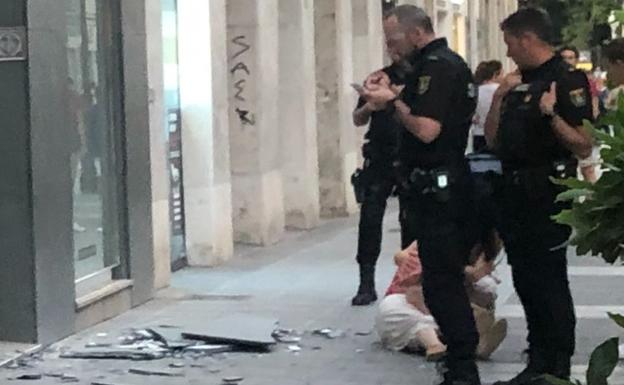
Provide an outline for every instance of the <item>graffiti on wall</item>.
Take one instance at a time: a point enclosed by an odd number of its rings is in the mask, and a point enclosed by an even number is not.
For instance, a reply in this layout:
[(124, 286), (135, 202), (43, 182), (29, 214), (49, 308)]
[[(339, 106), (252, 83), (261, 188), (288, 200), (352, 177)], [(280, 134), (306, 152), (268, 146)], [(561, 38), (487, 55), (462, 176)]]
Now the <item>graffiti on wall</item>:
[(248, 64), (248, 53), (252, 47), (247, 41), (246, 35), (240, 35), (233, 38), (231, 42), (235, 47), (234, 53), (230, 59), (234, 64), (230, 70), (233, 81), (234, 93), (234, 105), (235, 111), (240, 121), (244, 125), (255, 125), (256, 120), (255, 115), (248, 107), (248, 101), (246, 97), (247, 86), (251, 73)]

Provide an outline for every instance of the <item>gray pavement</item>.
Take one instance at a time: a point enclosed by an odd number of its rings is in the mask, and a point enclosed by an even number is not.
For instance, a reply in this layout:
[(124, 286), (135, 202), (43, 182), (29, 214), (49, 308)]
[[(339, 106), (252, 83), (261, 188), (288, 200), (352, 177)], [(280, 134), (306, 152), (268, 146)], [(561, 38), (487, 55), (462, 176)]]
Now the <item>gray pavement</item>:
[[(380, 347), (374, 334), (359, 337), (358, 332), (372, 330), (375, 307), (353, 308), (348, 304), (357, 284), (357, 267), (354, 261), (357, 217), (326, 221), (320, 228), (309, 232), (289, 233), (283, 242), (270, 248), (238, 247), (236, 258), (223, 266), (212, 269), (188, 269), (175, 273), (171, 288), (160, 292), (155, 300), (123, 315), (70, 338), (54, 346), (26, 372), (62, 372), (76, 375), (82, 385), (97, 381), (111, 385), (158, 384), (220, 384), (226, 376), (243, 376), (242, 385), (333, 385), (368, 384), (401, 385), (410, 384), (427, 385), (437, 383), (435, 366), (416, 356), (385, 351)], [(89, 342), (115, 339), (131, 327), (144, 327), (164, 324), (182, 326), (209, 322), (213, 318), (236, 313), (278, 318), (282, 327), (305, 332), (299, 353), (290, 352), (285, 345), (278, 345), (270, 354), (232, 353), (201, 359), (179, 370), (185, 377), (148, 377), (127, 373), (130, 368), (150, 368), (167, 369), (173, 358), (147, 363), (120, 361), (78, 361), (58, 359), (58, 351), (69, 348), (80, 348)], [(599, 261), (570, 255), (572, 285), (578, 308), (578, 352), (574, 359), (574, 375), (581, 380), (591, 350), (605, 339), (623, 333), (606, 318), (606, 311), (624, 311), (624, 269), (604, 265)], [(524, 348), (525, 326), (521, 309), (511, 287), (508, 267), (501, 266), (498, 273), (502, 280), (498, 309), (510, 322), (509, 336), (490, 361), (480, 363), (484, 383), (511, 376), (523, 367), (521, 352)], [(391, 257), (399, 243), (396, 205), (392, 204), (386, 219), (383, 250), (377, 278), (378, 290), (383, 293), (394, 271)], [(346, 337), (331, 340), (311, 335), (308, 331), (325, 327), (345, 330)], [(24, 371), (4, 369), (0, 373), (0, 383)], [(611, 384), (624, 384), (624, 369), (620, 365)], [(57, 378), (44, 378), (36, 384), (56, 384), (62, 382)], [(106, 333), (106, 337), (97, 337), (98, 333)]]

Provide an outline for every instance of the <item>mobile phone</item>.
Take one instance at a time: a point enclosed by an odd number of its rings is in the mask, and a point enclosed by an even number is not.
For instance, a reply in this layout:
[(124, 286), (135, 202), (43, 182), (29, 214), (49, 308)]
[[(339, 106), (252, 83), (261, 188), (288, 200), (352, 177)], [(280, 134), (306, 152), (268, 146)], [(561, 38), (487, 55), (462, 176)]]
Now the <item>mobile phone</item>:
[(363, 86), (357, 83), (351, 83), (351, 87), (353, 88), (360, 94), (364, 93), (365, 89)]

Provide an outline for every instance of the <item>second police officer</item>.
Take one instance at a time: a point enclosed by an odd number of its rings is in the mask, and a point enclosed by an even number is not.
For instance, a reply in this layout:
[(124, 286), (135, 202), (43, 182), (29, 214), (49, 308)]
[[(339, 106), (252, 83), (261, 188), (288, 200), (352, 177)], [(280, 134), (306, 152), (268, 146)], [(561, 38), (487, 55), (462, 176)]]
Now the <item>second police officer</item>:
[(512, 270), (513, 283), (524, 309), (528, 327), (529, 360), (526, 369), (512, 379), (498, 384), (517, 385), (543, 383), (538, 377), (548, 374), (567, 379), (570, 375), (570, 360), (575, 348), (575, 315), (567, 274), (566, 243), (571, 230), (556, 223), (550, 218), (566, 206), (556, 201), (556, 196), (561, 190), (551, 182), (551, 177), (576, 176), (577, 160), (589, 155), (592, 145), (591, 138), (582, 127), (584, 119), (593, 119), (588, 79), (584, 74), (569, 67), (552, 49), (552, 24), (546, 12), (535, 8), (523, 8), (507, 18), (501, 25), (509, 55), (520, 69), (507, 76), (495, 94), (485, 127), (488, 144), (496, 150), (503, 164), (502, 219), (501, 233)]
[(386, 104), (405, 127), (400, 142), (399, 156), (404, 177), (401, 194), (402, 224), (407, 243), (417, 239), (423, 270), (423, 288), (427, 305), (439, 326), (448, 348), (444, 385), (479, 385), (480, 381), (475, 359), (478, 335), (464, 284), (464, 271), (473, 239), (465, 230), (473, 227), (468, 223), (471, 219), (468, 189), (469, 174), (464, 155), (470, 126), (476, 106), (476, 92), (470, 69), (462, 58), (450, 50), (445, 39), (436, 38), (430, 17), (420, 8), (409, 5), (401, 5), (390, 11), (385, 17), (384, 28), (388, 45), (409, 43), (410, 49), (401, 48), (404, 59), (409, 61), (412, 71), (401, 93), (401, 87), (380, 85), (368, 91), (366, 97), (375, 104)]
[[(357, 259), (360, 279), (358, 290), (352, 301), (352, 306), (361, 306), (368, 305), (377, 300), (377, 294), (375, 288), (375, 268), (380, 252), (382, 240), (383, 220), (388, 199), (395, 189), (396, 182), (393, 165), (397, 155), (398, 138), (400, 126), (390, 113), (383, 108), (367, 101), (361, 96), (353, 113), (353, 121), (356, 126), (361, 126), (369, 123), (369, 129), (365, 135), (365, 142), (362, 148), (362, 153), (364, 160), (363, 168), (357, 170), (352, 179), (357, 202), (361, 205), (358, 233)], [(394, 63), (367, 77), (365, 86), (378, 82), (382, 76), (388, 78), (393, 84), (403, 84), (405, 71), (399, 64), (396, 56), (390, 53)], [(359, 92), (363, 92), (363, 88), (358, 87)]]

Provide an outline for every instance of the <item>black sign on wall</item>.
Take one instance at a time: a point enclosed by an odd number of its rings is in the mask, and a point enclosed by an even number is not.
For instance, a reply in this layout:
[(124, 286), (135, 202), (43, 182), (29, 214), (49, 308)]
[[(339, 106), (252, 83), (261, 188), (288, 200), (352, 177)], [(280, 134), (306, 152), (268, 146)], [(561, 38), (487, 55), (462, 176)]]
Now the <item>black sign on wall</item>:
[(25, 27), (0, 27), (0, 62), (5, 61), (21, 61), (26, 59), (27, 55), (27, 37)]

